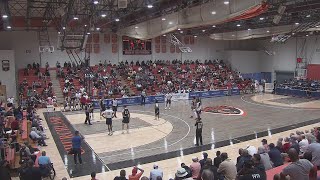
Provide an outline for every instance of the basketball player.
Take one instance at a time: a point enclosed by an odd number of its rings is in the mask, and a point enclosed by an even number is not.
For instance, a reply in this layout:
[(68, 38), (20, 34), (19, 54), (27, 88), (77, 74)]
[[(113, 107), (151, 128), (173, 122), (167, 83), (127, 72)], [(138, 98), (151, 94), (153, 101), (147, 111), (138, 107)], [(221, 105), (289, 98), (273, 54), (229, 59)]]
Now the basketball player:
[(155, 104), (155, 120), (159, 119), (157, 120), (159, 120), (160, 113), (158, 101), (156, 99)]
[(88, 105), (85, 105), (85, 113), (86, 117), (84, 125), (85, 123), (86, 125), (88, 121), (89, 125), (93, 125), (91, 123), (90, 117), (89, 113), (90, 115), (90, 109)]
[(124, 110), (122, 112), (123, 119), (122, 122), (122, 134), (124, 134), (124, 127), (125, 125), (127, 129), (127, 133), (129, 133), (129, 125), (130, 117), (130, 113), (127, 107), (128, 106), (124, 106)]
[(196, 128), (196, 146), (203, 145), (202, 138), (202, 132), (203, 122), (202, 124), (201, 117), (199, 120), (198, 118), (195, 124)]
[(196, 114), (196, 110), (195, 112), (197, 101), (196, 103), (196, 99), (194, 96), (191, 103), (191, 109), (192, 113), (190, 117), (191, 118), (193, 118), (193, 115)]
[(89, 106), (89, 113), (92, 115), (90, 116), (93, 121), (94, 115), (94, 108), (92, 103), (90, 103)]
[(113, 112), (110, 108), (109, 105), (104, 112), (102, 114), (103, 117), (106, 118), (106, 122), (108, 129), (108, 133), (109, 131), (108, 135), (111, 136), (112, 136), (113, 133), (112, 128), (112, 122)]
[(104, 112), (106, 108), (105, 107), (104, 100), (105, 99), (101, 98), (99, 103), (100, 107), (100, 119), (102, 119), (102, 115), (101, 117), (102, 112)]
[(172, 95), (169, 91), (168, 93), (166, 93), (165, 97), (166, 101), (165, 110), (168, 108), (170, 111), (171, 103)]
[(116, 112), (117, 114), (118, 101), (114, 98), (112, 101), (112, 107), (113, 113), (113, 117), (117, 118)]
[(201, 108), (201, 102), (200, 98), (197, 98), (196, 110), (197, 120), (201, 120), (200, 113), (201, 115), (201, 110), (202, 106)]

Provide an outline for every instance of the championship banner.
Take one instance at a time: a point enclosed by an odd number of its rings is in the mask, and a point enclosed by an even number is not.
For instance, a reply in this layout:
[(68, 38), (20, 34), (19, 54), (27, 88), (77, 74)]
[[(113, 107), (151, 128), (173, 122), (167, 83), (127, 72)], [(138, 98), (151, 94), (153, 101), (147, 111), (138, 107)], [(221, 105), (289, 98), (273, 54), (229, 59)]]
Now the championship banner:
[(99, 43), (100, 37), (98, 33), (96, 33), (92, 35), (93, 44), (94, 43)]
[(195, 42), (195, 40), (194, 36), (191, 36), (190, 39), (190, 43), (192, 46)]
[(162, 51), (160, 52), (165, 53), (166, 53), (166, 46), (167, 45), (163, 44), (161, 45), (161, 49)]
[(118, 45), (116, 44), (112, 44), (112, 53), (117, 53), (118, 51)]
[(109, 44), (110, 42), (110, 34), (104, 34), (104, 43)]
[(95, 53), (97, 54), (100, 53), (100, 45), (99, 44), (94, 44), (93, 47), (94, 54)]
[(117, 41), (117, 34), (112, 34), (112, 43), (117, 43), (118, 39)]
[(92, 35), (88, 35), (87, 42), (87, 43), (91, 43), (92, 41)]
[(175, 45), (171, 45), (170, 47), (170, 51), (171, 53), (175, 53)]
[(184, 39), (185, 44), (189, 44), (190, 40), (189, 36), (185, 36)]
[(166, 43), (166, 37), (161, 37), (161, 44), (165, 45)]
[(155, 44), (160, 44), (160, 37), (156, 37), (155, 40)]
[(155, 44), (155, 51), (156, 53), (160, 53), (160, 44)]

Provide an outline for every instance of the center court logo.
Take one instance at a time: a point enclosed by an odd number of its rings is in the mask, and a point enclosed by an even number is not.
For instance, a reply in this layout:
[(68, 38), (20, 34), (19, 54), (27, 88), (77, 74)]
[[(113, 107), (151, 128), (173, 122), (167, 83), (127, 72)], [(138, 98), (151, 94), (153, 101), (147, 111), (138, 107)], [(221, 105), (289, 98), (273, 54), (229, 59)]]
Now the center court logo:
[(203, 110), (204, 112), (216, 114), (229, 115), (235, 115), (244, 116), (247, 114), (244, 111), (238, 108), (230, 106), (227, 106), (223, 105), (225, 106), (221, 106), (205, 107)]

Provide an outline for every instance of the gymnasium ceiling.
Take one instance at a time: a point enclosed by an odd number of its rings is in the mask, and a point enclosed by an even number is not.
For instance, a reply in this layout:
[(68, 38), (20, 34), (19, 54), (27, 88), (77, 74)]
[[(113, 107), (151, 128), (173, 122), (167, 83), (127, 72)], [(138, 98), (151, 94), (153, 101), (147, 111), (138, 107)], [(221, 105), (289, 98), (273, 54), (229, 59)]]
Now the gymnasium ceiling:
[[(273, 36), (276, 41), (282, 41), (293, 36), (314, 34), (319, 30), (320, 12), (320, 0), (127, 0), (127, 8), (118, 8), (118, 2), (123, 0), (90, 0), (0, 0), (0, 31), (42, 31), (53, 28), (58, 31), (64, 34), (85, 34), (96, 31), (107, 32), (116, 32), (120, 34), (142, 39), (146, 39), (167, 34), (184, 34), (195, 36), (206, 36), (218, 40), (236, 40), (256, 38), (263, 38)], [(273, 22), (277, 15), (278, 22)]]

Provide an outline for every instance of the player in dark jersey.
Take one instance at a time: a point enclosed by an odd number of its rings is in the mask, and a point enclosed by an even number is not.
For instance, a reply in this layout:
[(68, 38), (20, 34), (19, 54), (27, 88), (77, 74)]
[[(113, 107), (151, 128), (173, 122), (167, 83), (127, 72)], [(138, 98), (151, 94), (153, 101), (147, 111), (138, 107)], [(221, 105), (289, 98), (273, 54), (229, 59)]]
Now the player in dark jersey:
[(130, 113), (127, 107), (128, 106), (124, 106), (124, 109), (122, 113), (123, 117), (122, 124), (122, 134), (124, 134), (124, 128), (126, 125), (127, 131), (128, 134), (129, 132), (129, 127), (130, 117)]
[(159, 120), (160, 113), (158, 101), (156, 99), (155, 104), (155, 120), (159, 119), (157, 120)]
[(198, 118), (195, 124), (196, 128), (196, 146), (203, 145), (202, 138), (202, 132), (203, 124), (201, 120), (201, 119)]

